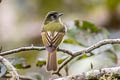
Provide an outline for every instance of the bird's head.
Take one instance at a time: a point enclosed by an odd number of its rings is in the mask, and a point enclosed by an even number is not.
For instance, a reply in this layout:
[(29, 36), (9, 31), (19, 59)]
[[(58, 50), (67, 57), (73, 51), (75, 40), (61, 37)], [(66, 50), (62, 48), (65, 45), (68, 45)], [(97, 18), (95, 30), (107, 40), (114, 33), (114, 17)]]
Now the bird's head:
[(59, 21), (61, 15), (62, 17), (63, 13), (59, 13), (55, 11), (50, 11), (52, 12), (48, 12), (47, 17), (46, 15), (45, 23), (47, 23), (51, 21)]

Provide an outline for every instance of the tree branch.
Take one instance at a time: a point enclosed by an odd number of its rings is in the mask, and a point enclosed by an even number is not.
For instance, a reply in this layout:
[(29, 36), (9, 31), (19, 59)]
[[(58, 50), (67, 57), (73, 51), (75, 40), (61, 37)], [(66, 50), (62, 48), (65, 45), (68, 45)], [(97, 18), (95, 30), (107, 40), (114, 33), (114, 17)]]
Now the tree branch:
[[(57, 50), (65, 53), (66, 53), (71, 56), (71, 57), (64, 61), (59, 68), (57, 72), (53, 73), (54, 74), (58, 74), (63, 67), (65, 66), (72, 60), (76, 57), (78, 56), (82, 56), (84, 54), (90, 53), (92, 51), (104, 45), (109, 44), (120, 44), (120, 39), (107, 39), (103, 40), (85, 49), (75, 53), (73, 53), (70, 51), (63, 49), (59, 49)], [(0, 53), (1, 57), (2, 56), (15, 53), (23, 51), (34, 50), (41, 51), (46, 49), (43, 47), (29, 46), (31, 47), (23, 47), (11, 50), (3, 52)]]
[(85, 49), (80, 51), (73, 54), (75, 56), (81, 55), (81, 53), (89, 53), (94, 50), (104, 45), (109, 44), (120, 44), (120, 39), (106, 39), (101, 41), (100, 41), (97, 43)]
[(5, 65), (8, 70), (8, 72), (9, 70), (12, 75), (12, 77), (18, 80), (19, 80), (19, 76), (16, 70), (12, 64), (6, 59), (4, 57), (0, 56), (0, 61), (3, 62), (1, 63)]
[[(33, 45), (29, 47), (21, 47), (16, 49), (10, 50), (3, 52), (0, 53), (1, 56), (9, 55), (10, 54), (17, 53), (22, 51), (26, 51), (35, 50), (40, 51), (45, 50), (45, 47), (41, 47), (33, 46)], [(58, 51), (60, 51), (64, 53), (68, 53), (67, 54), (72, 56), (72, 52), (64, 49), (59, 49), (58, 47)]]
[(23, 51), (35, 50), (40, 51), (45, 50), (45, 48), (43, 47), (29, 46), (31, 47), (21, 47), (16, 49), (5, 51), (6, 52), (1, 52), (0, 55), (3, 56), (11, 54), (16, 53)]
[[(67, 76), (62, 78), (59, 78), (54, 80), (99, 80), (100, 78), (102, 78), (102, 77), (105, 78), (105, 77), (108, 77), (108, 76), (112, 78), (107, 80), (114, 80), (115, 77), (115, 80), (118, 80), (118, 78), (120, 78), (120, 67), (114, 67), (114, 68), (104, 68), (99, 70), (93, 70), (83, 73), (77, 75), (70, 75), (70, 76)], [(106, 79), (101, 79), (101, 80), (106, 80)], [(104, 77), (104, 76), (106, 76)], [(117, 78), (117, 79), (116, 79)]]
[(58, 74), (58, 72), (60, 76), (60, 73), (59, 73), (62, 68), (66, 65), (72, 60), (76, 57), (78, 56), (82, 56), (84, 54), (90, 53), (92, 51), (104, 45), (109, 44), (120, 44), (120, 39), (106, 39), (101, 41), (100, 41), (97, 43), (83, 50), (73, 53), (72, 52), (72, 57), (68, 59), (64, 62), (63, 61), (63, 65), (62, 63), (61, 65), (58, 70), (59, 71), (52, 73), (54, 74)]

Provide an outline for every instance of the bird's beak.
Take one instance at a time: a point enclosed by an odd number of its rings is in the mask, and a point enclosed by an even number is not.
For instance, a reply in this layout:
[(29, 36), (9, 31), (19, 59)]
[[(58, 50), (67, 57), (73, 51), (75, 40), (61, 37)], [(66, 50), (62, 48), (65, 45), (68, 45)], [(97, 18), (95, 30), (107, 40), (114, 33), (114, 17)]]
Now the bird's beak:
[(63, 14), (64, 13), (59, 13), (59, 16), (62, 16)]

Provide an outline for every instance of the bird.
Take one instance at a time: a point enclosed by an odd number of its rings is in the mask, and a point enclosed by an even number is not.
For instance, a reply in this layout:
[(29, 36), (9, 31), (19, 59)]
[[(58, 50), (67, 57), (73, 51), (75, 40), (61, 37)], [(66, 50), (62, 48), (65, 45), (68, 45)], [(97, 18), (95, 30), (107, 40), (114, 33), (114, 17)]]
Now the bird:
[(63, 40), (64, 36), (67, 31), (67, 30), (66, 26), (62, 23), (61, 18), (61, 17), (63, 14), (64, 13), (59, 13), (56, 11), (52, 11), (48, 12), (45, 18), (42, 28), (41, 34), (43, 43), (48, 53), (48, 54), (46, 62), (46, 67), (47, 71), (57, 71), (58, 67), (57, 56), (57, 51), (58, 47)]

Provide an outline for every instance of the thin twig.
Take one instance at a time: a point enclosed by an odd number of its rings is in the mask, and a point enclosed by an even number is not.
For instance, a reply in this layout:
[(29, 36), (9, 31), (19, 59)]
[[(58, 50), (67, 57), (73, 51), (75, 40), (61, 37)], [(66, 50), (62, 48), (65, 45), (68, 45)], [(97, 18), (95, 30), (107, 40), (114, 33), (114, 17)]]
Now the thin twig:
[(3, 52), (0, 53), (1, 56), (7, 55), (20, 52), (23, 51), (35, 50), (40, 51), (45, 50), (45, 48), (43, 47), (29, 46), (31, 47), (21, 47), (16, 49), (10, 50)]
[[(10, 54), (17, 53), (22, 51), (26, 51), (35, 50), (40, 51), (45, 50), (45, 47), (40, 47), (34, 46), (30, 46), (28, 47), (22, 47), (11, 50), (5, 51), (0, 53), (1, 56), (9, 55)], [(72, 52), (64, 49), (59, 49), (58, 47), (58, 51), (60, 51), (64, 53), (68, 53), (67, 54), (72, 56)]]
[(73, 54), (75, 56), (81, 55), (81, 53), (89, 53), (94, 50), (104, 45), (109, 44), (120, 44), (120, 39), (106, 39), (101, 41), (100, 41), (97, 43), (85, 49), (80, 51)]
[[(38, 80), (31, 77), (27, 76), (19, 75), (19, 78), (23, 80)], [(6, 75), (5, 75), (1, 78), (11, 78), (13, 76), (9, 74)]]

